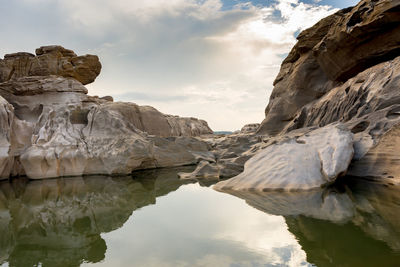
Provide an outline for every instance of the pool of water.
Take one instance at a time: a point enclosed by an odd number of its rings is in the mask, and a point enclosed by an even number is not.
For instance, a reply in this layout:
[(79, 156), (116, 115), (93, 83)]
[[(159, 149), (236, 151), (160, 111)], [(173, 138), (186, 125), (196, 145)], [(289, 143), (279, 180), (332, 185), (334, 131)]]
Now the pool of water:
[(387, 187), (351, 179), (330, 188), (304, 193), (286, 193), (280, 192), (252, 193), (216, 192), (210, 186), (212, 182), (204, 184), (178, 180), (177, 171), (190, 171), (192, 167), (138, 172), (128, 177), (90, 177), (55, 179), (39, 181), (29, 181), (22, 179), (0, 183), (0, 266), (313, 266), (400, 266), (400, 188), (393, 186)]

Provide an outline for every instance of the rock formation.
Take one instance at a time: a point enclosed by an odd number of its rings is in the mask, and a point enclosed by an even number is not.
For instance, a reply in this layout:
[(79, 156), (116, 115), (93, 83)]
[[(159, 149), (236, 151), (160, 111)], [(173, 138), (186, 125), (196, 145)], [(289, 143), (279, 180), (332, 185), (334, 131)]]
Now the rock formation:
[(32, 76), (44, 76), (55, 75), (75, 79), (84, 85), (93, 82), (100, 73), (101, 69), (101, 64), (98, 57), (94, 55), (77, 56), (72, 50), (66, 49), (60, 46), (44, 46), (36, 49), (36, 56), (32, 54), (23, 52), (5, 55), (4, 60), (0, 60), (0, 82), (3, 82), (17, 78)]
[(247, 124), (242, 127), (240, 131), (240, 133), (244, 133), (245, 134), (249, 133), (253, 133), (257, 131), (260, 126), (260, 124), (258, 123), (253, 123), (251, 124)]
[[(353, 142), (354, 155), (351, 164), (341, 171), (354, 176), (373, 178), (385, 182), (396, 183), (400, 181), (400, 170), (397, 166), (400, 161), (400, 154), (397, 149), (400, 120), (400, 38), (400, 1), (362, 0), (358, 5), (340, 11), (322, 20), (312, 27), (299, 34), (297, 43), (283, 62), (266, 110), (266, 117), (257, 131), (257, 135), (263, 135), (262, 143), (252, 146), (251, 151), (261, 150), (247, 164), (243, 173), (225, 182), (218, 184), (216, 188), (256, 189), (261, 190), (307, 188), (307, 178), (310, 174), (302, 171), (304, 166), (308, 166), (304, 161), (306, 154), (302, 154), (299, 144), (294, 143), (301, 135), (312, 134), (311, 130), (320, 128), (325, 129), (340, 123), (354, 134), (351, 142), (346, 137), (338, 142), (346, 146)], [(321, 146), (331, 136), (327, 131), (326, 137), (319, 137)], [(280, 158), (289, 150), (294, 155), (299, 155), (296, 160), (289, 155)], [(303, 183), (304, 188), (298, 184), (299, 178)], [(281, 162), (291, 162), (287, 166)], [(345, 165), (350, 162), (344, 160)]]
[(266, 109), (266, 117), (258, 132), (266, 134), (275, 135), (282, 131), (289, 122), (293, 120), (302, 107), (321, 97), (334, 88), (368, 68), (399, 56), (400, 50), (400, 23), (399, 8), (400, 4), (396, 1), (387, 1), (363, 0), (355, 7), (342, 10), (322, 20), (312, 27), (302, 32), (298, 37), (298, 42), (283, 62), (281, 69), (274, 83), (275, 86)]
[(206, 122), (192, 118), (182, 118), (165, 115), (150, 107), (141, 107), (135, 104), (118, 102), (113, 102), (108, 98), (104, 99), (87, 95), (87, 90), (82, 84), (94, 80), (101, 70), (97, 57), (89, 55), (78, 57), (71, 51), (58, 46), (38, 48), (36, 57), (21, 53), (6, 56), (0, 63), (0, 73), (4, 74), (0, 84), (0, 113), (2, 132), (0, 143), (0, 178), (7, 178), (24, 174), (31, 178), (43, 178), (89, 174), (127, 174), (137, 169), (177, 166), (198, 163), (203, 157), (208, 158), (212, 157), (207, 144), (193, 136), (212, 132)]
[(122, 114), (137, 128), (149, 134), (165, 137), (174, 136), (197, 136), (209, 134), (214, 133), (209, 127), (206, 121), (195, 118), (187, 118), (163, 114), (156, 109), (150, 106), (140, 106), (134, 103), (124, 103), (118, 102), (118, 104), (113, 103), (109, 103), (109, 108)]
[(217, 184), (214, 188), (218, 190), (255, 190), (259, 191), (274, 190), (306, 190), (319, 187), (334, 182), (339, 175), (345, 173), (353, 156), (353, 134), (341, 125), (336, 126), (326, 127), (312, 131), (300, 137), (287, 139), (282, 142), (270, 145), (256, 154), (245, 163), (243, 172), (235, 177)]

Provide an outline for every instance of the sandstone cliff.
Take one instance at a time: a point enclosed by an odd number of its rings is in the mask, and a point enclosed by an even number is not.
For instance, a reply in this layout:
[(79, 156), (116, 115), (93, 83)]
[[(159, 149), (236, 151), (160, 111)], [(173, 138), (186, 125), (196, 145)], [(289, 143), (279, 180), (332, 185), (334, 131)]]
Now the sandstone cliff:
[[(363, 83), (362, 79), (354, 78), (358, 74), (367, 69), (378, 64), (395, 58), (400, 55), (400, 2), (391, 0), (362, 0), (357, 6), (342, 10), (322, 20), (312, 27), (299, 34), (298, 41), (282, 64), (281, 69), (274, 83), (275, 86), (266, 109), (266, 117), (258, 132), (264, 134), (275, 135), (281, 132), (290, 122), (295, 120), (298, 114), (305, 105), (319, 99), (334, 88), (341, 85), (353, 77), (356, 83)], [(342, 119), (348, 121), (352, 116)]]

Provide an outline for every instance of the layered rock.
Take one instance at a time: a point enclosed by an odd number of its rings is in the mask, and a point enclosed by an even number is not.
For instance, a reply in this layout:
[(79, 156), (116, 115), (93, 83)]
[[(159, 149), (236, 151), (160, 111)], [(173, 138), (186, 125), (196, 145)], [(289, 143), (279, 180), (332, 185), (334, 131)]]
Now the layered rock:
[[(246, 125), (240, 132), (224, 139), (230, 141), (230, 148), (216, 147), (216, 163), (203, 164), (193, 173), (182, 177), (216, 176), (221, 177), (223, 170), (232, 170), (231, 166), (222, 164), (228, 160), (231, 164), (235, 161), (238, 172), (231, 172), (236, 177), (215, 185), (217, 190), (254, 190), (258, 191), (279, 190), (299, 190), (310, 189), (331, 183), (340, 175), (346, 172), (352, 175), (372, 178), (389, 179), (391, 183), (397, 183), (400, 176), (400, 169), (396, 167), (400, 159), (400, 155), (396, 149), (400, 119), (400, 97), (399, 93), (400, 69), (400, 4), (396, 1), (381, 1), (363, 0), (357, 6), (342, 10), (322, 20), (312, 27), (299, 34), (297, 43), (283, 62), (266, 110), (266, 117), (257, 131), (259, 138), (258, 143), (249, 142), (252, 132), (256, 125)], [(324, 151), (336, 151), (324, 159)], [(237, 146), (247, 148), (236, 151), (232, 148)], [(335, 125), (341, 124), (339, 134)], [(246, 162), (242, 174), (240, 167)], [(327, 175), (325, 166), (331, 170)]]
[[(79, 70), (70, 75), (53, 70), (51, 66), (40, 65), (44, 68), (48, 67), (50, 71), (41, 73), (34, 72), (30, 69), (25, 72), (15, 70), (15, 75), (0, 84), (1, 107), (0, 114), (3, 129), (1, 138), (0, 177), (7, 178), (11, 176), (26, 175), (31, 179), (67, 176), (102, 174), (114, 175), (131, 173), (133, 170), (194, 164), (205, 158), (213, 158), (208, 145), (204, 142), (191, 136), (212, 132), (204, 121), (191, 118), (183, 118), (167, 116), (150, 107), (141, 107), (135, 104), (119, 102), (113, 102), (109, 99), (89, 96), (86, 89), (75, 75), (83, 75), (85, 68), (75, 64)], [(49, 55), (47, 59), (56, 57), (61, 60), (73, 60), (76, 55), (71, 51), (60, 47), (43, 47), (37, 50), (38, 57)], [(5, 60), (20, 60), (21, 54), (11, 56), (6, 56)], [(0, 70), (4, 72), (8, 69), (0, 64)], [(86, 70), (88, 76), (92, 75), (90, 70)], [(181, 137), (171, 137), (174, 135), (181, 135)], [(141, 130), (148, 131), (151, 135)]]
[(166, 137), (171, 136), (198, 136), (208, 134), (212, 134), (213, 132), (209, 127), (206, 121), (195, 118), (188, 118), (163, 114), (156, 109), (150, 106), (140, 106), (134, 103), (125, 103), (119, 102), (117, 103), (108, 103), (109, 108), (117, 111), (124, 115), (135, 127), (149, 134)]
[(354, 157), (348, 172), (356, 176), (383, 179), (391, 179), (400, 177), (400, 173), (396, 166), (400, 158), (396, 150), (400, 105), (399, 85), (400, 75), (400, 3), (396, 1), (383, 1), (363, 0), (354, 7), (342, 10), (322, 20), (312, 27), (302, 32), (298, 37), (298, 42), (283, 62), (281, 69), (274, 83), (274, 88), (266, 112), (266, 116), (257, 133), (272, 136), (279, 136), (310, 127), (322, 127), (332, 123), (341, 122), (354, 133)]
[(243, 171), (244, 167), (243, 166), (247, 160), (264, 146), (261, 144), (262, 138), (253, 134), (240, 134), (222, 135), (205, 136), (201, 139), (206, 142), (211, 148), (210, 152), (213, 153), (213, 157), (209, 157), (203, 156), (204, 161), (200, 162), (196, 169), (191, 173), (180, 173), (179, 176), (183, 179), (211, 179), (230, 178), (239, 174)]
[(101, 64), (98, 57), (94, 55), (77, 56), (72, 50), (66, 49), (60, 46), (44, 46), (36, 49), (36, 56), (32, 54), (24, 52), (5, 55), (3, 60), (0, 60), (0, 83), (22, 77), (33, 76), (42, 76), (55, 75), (68, 78), (73, 78), (82, 83), (83, 84), (88, 84), (94, 81), (101, 71)]
[(396, 1), (387, 1), (363, 0), (355, 7), (342, 10), (322, 20), (312, 27), (302, 32), (298, 37), (298, 42), (284, 61), (280, 71), (274, 83), (275, 86), (266, 109), (266, 117), (258, 132), (264, 134), (275, 135), (281, 132), (289, 122), (293, 120), (299, 110), (305, 105), (319, 98), (324, 95), (336, 86), (370, 67), (393, 58), (399, 55), (400, 25), (400, 3)]

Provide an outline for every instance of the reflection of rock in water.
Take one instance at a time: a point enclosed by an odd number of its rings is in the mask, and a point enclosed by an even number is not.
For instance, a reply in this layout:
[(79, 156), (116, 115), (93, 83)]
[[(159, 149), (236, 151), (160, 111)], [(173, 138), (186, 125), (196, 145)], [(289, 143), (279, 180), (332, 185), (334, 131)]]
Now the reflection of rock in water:
[(307, 261), (318, 266), (357, 266), (362, 267), (371, 266), (397, 266), (400, 261), (400, 255), (395, 252), (385, 243), (372, 238), (361, 229), (352, 223), (340, 224), (336, 224), (331, 222), (298, 215), (297, 217), (285, 217), (288, 226), (288, 230), (293, 233), (307, 256)]
[(346, 176), (346, 184), (338, 184), (329, 188), (305, 192), (249, 192), (225, 191), (246, 200), (249, 205), (270, 214), (281, 215), (285, 217), (289, 231), (293, 233), (306, 253), (308, 261), (319, 266), (396, 266), (400, 261), (400, 187), (393, 186), (389, 187), (351, 179)]
[[(160, 171), (139, 172), (130, 177), (91, 177), (35, 181), (29, 182), (17, 179), (12, 183), (4, 182), (0, 184), (0, 264), (6, 261), (12, 266), (31, 266), (41, 262), (43, 266), (78, 266), (83, 262), (98, 262), (105, 258), (106, 244), (99, 234), (112, 231), (121, 227), (136, 209), (155, 203), (156, 197), (164, 195), (179, 188), (184, 183), (176, 177), (177, 169), (169, 169)], [(187, 171), (187, 167), (182, 170)]]

